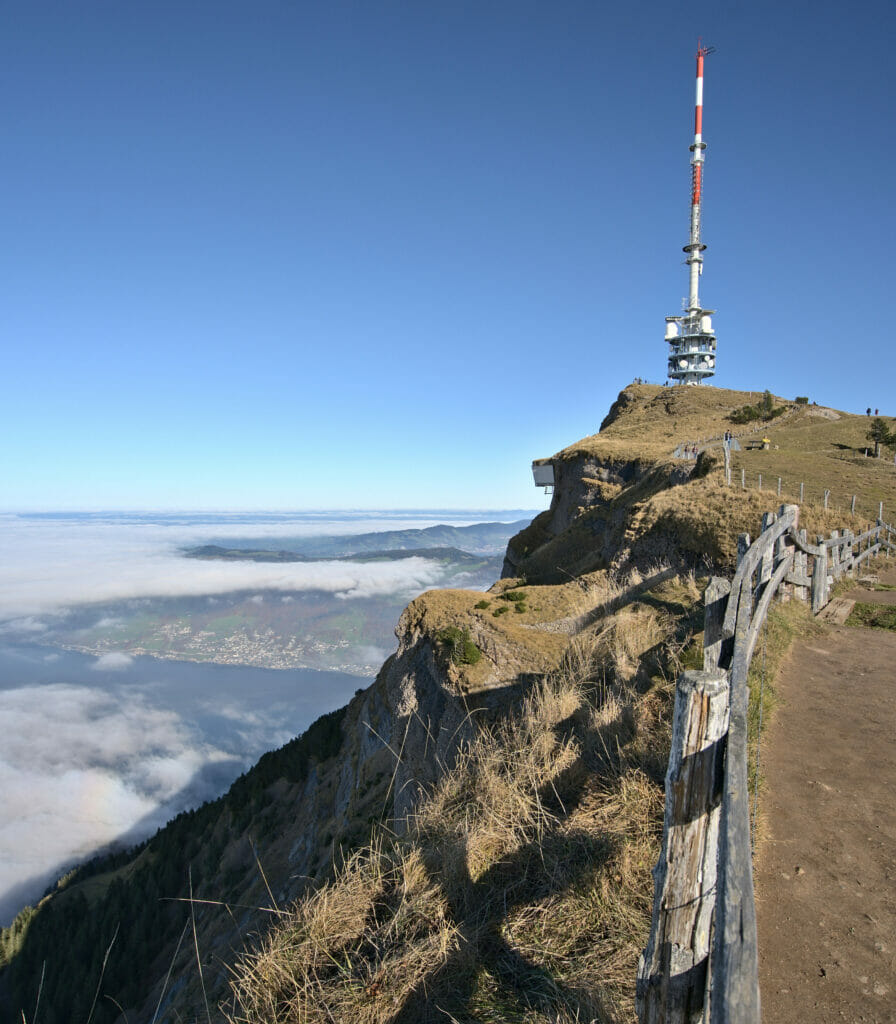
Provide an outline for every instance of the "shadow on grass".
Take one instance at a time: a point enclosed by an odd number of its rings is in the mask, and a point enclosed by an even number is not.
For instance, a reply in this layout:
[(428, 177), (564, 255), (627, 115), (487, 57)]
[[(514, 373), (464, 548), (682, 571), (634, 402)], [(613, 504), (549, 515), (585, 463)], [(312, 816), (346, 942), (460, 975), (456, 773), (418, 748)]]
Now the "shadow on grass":
[[(613, 1016), (600, 993), (564, 982), (553, 970), (513, 946), (507, 937), (508, 925), (515, 911), (555, 897), (584, 882), (619, 852), (619, 839), (596, 831), (564, 828), (587, 792), (595, 771), (591, 761), (600, 760), (613, 772), (620, 766), (606, 764), (611, 751), (619, 752), (620, 724), (577, 730), (584, 751), (604, 751), (601, 756), (577, 759), (538, 793), (538, 801), (554, 815), (549, 828), (497, 862), (476, 879), (469, 874), (468, 840), (428, 831), (426, 838), (432, 856), (431, 871), (440, 877), (452, 916), (459, 930), (459, 947), (435, 970), (424, 976), (389, 1020), (390, 1024), (422, 1024), (451, 1021), (461, 1024), (500, 1020), (502, 1024), (532, 1020), (532, 1011), (544, 1013), (550, 1021), (573, 1020), (588, 1022)], [(574, 716), (555, 730), (568, 736), (574, 729)], [(590, 944), (589, 935), (580, 935), (579, 942), (586, 949)], [(455, 866), (446, 878), (446, 862)]]

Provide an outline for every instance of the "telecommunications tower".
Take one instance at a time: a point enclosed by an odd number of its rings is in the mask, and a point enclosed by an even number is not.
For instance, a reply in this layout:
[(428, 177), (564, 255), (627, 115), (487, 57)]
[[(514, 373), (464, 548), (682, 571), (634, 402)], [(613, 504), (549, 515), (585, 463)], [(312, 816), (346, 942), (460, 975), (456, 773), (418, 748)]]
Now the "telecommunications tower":
[(712, 329), (711, 315), (715, 311), (702, 308), (699, 297), (699, 281), (703, 268), (703, 253), (707, 247), (701, 242), (701, 209), (704, 155), (706, 147), (702, 134), (703, 90), (704, 59), (714, 48), (701, 46), (699, 42), (696, 57), (696, 98), (694, 143), (690, 146), (692, 171), (690, 223), (690, 240), (683, 250), (687, 255), (686, 262), (689, 266), (689, 297), (683, 301), (683, 314), (666, 317), (666, 340), (670, 346), (667, 375), (675, 382), (685, 384), (700, 384), (702, 380), (714, 374), (716, 361), (716, 338)]

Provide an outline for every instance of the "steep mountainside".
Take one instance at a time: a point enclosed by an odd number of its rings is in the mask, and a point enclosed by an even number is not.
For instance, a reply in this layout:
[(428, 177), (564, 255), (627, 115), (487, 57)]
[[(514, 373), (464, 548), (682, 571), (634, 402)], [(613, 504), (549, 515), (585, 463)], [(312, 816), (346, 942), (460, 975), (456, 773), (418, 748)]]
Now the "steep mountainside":
[[(222, 1004), (236, 1021), (424, 1021), (449, 1011), (458, 1020), (631, 1019), (625, 993), (649, 911), (651, 866), (659, 820), (671, 680), (681, 665), (699, 656), (699, 579), (733, 564), (738, 531), (753, 531), (776, 495), (725, 485), (712, 438), (731, 428), (730, 413), (759, 396), (710, 388), (657, 388), (635, 385), (622, 392), (599, 433), (551, 457), (556, 485), (551, 507), (509, 542), (502, 578), (489, 591), (431, 590), (410, 603), (397, 623), (398, 649), (371, 686), (278, 751), (267, 755), (221, 799), (177, 818), (145, 845), (76, 870), (0, 938), (2, 1019), (107, 1024), (222, 1019)], [(857, 461), (865, 419), (788, 404), (772, 429), (807, 459), (806, 466), (861, 471), (869, 494), (890, 486), (873, 460)], [(241, 962), (232, 996), (231, 974), (246, 945), (271, 929), (271, 957)], [(676, 445), (705, 439), (696, 462), (672, 458)], [(828, 522), (824, 509), (806, 506), (802, 522), (812, 531)]]

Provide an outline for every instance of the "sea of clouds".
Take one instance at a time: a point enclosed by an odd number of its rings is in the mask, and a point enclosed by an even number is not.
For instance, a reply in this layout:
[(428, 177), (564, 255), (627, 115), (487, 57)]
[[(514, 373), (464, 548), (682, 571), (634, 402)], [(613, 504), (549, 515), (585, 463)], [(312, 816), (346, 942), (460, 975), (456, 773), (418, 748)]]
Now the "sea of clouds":
[(179, 514), (24, 516), (0, 513), (0, 827), (0, 925), (6, 925), (23, 905), (34, 901), (63, 870), (111, 844), (143, 839), (181, 810), (218, 795), (264, 751), (281, 745), (321, 714), (345, 703), (363, 680), (343, 674), (168, 662), (114, 652), (95, 657), (40, 645), (47, 618), (90, 603), (178, 595), (210, 595), (249, 590), (324, 590), (346, 598), (393, 594), (410, 597), (440, 582), (440, 566), (419, 558), (370, 563), (329, 562), (276, 564), (202, 561), (183, 558), (182, 548), (234, 537), (269, 539), (289, 536), (356, 533), (483, 521), (483, 515), (273, 515)]
[[(184, 559), (181, 549), (238, 536), (275, 541), (277, 537), (350, 534), (389, 529), (421, 528), (446, 521), (444, 517), (375, 518), (364, 516), (328, 520), (319, 516), (292, 518), (211, 515), (207, 518), (175, 516), (142, 517), (102, 516), (51, 518), (0, 514), (0, 623), (15, 622), (15, 627), (40, 631), (40, 614), (57, 613), (72, 605), (143, 597), (217, 594), (246, 589), (322, 590), (348, 598), (392, 594), (413, 595), (438, 583), (441, 572), (439, 564), (417, 557), (391, 562), (356, 563), (339, 561), (300, 563), (269, 563)], [(454, 517), (453, 525), (465, 525), (477, 519)]]

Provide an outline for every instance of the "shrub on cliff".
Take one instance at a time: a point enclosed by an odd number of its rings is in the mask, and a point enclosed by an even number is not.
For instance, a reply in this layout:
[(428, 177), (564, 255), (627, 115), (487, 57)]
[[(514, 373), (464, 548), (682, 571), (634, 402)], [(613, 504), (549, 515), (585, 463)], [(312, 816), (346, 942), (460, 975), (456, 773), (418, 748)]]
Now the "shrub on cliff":
[(468, 629), (451, 626), (440, 631), (437, 638), (442, 651), (447, 655), (449, 661), (454, 664), (461, 664), (476, 665), (480, 660), (483, 654), (473, 641)]

